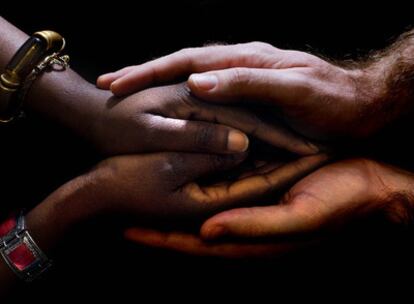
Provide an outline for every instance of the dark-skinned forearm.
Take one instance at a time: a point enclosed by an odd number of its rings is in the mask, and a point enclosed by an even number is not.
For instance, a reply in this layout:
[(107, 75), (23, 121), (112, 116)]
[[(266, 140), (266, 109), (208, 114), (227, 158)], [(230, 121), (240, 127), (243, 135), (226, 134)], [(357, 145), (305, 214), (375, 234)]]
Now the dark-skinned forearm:
[[(74, 227), (100, 212), (100, 204), (103, 200), (98, 197), (99, 193), (93, 190), (96, 182), (95, 178), (88, 174), (79, 177), (65, 184), (53, 193), (26, 215), (26, 221), (29, 233), (40, 247), (46, 254), (57, 245), (64, 240), (64, 236)], [(0, 258), (0, 296), (4, 295), (19, 281), (16, 276)]]
[[(71, 69), (63, 71), (53, 71), (43, 73), (34, 83), (25, 101), (25, 108), (36, 112), (68, 128), (85, 137), (89, 136), (91, 131), (92, 125), (99, 112), (99, 109), (105, 106), (103, 101), (108, 99), (111, 95), (109, 92), (96, 89), (96, 87), (83, 79)], [(0, 71), (2, 71), (15, 53), (26, 40), (28, 36), (17, 28), (0, 17)]]
[(9, 61), (19, 48), (24, 43), (28, 36), (17, 28), (15, 27), (0, 16), (0, 71), (2, 72)]
[(72, 70), (68, 69), (66, 71), (60, 72), (47, 72), (40, 76), (34, 84), (30, 92), (26, 101), (26, 108), (39, 114), (73, 131), (77, 134), (85, 138), (92, 139), (94, 130), (94, 124), (102, 112), (106, 105), (105, 101), (111, 97), (110, 92), (96, 89), (93, 85), (87, 82)]

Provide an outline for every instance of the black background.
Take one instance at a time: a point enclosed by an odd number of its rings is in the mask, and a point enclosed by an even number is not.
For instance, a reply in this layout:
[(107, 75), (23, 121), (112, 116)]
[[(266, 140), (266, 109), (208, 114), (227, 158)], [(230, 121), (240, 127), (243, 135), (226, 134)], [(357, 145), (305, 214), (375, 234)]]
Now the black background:
[[(17, 293), (15, 303), (30, 299), (50, 303), (60, 300), (96, 302), (115, 295), (121, 301), (141, 302), (148, 297), (154, 300), (184, 300), (199, 301), (211, 296), (218, 301), (220, 291), (235, 297), (251, 295), (257, 298), (270, 294), (269, 301), (276, 301), (288, 291), (290, 296), (319, 296), (333, 290), (340, 296), (362, 290), (374, 294), (398, 283), (400, 292), (406, 291), (403, 274), (413, 273), (412, 232), (370, 222), (334, 237), (323, 246), (272, 260), (259, 261), (249, 260), (237, 261), (194, 257), (141, 247), (123, 241), (119, 223), (92, 223), (66, 239), (56, 259), (56, 266), (46, 277)], [(295, 2), (265, 1), (259, 0), (247, 2), (215, 1), (154, 1), (124, 2), (119, 1), (85, 6), (73, 3), (39, 3), (28, 5), (24, 3), (14, 7), (0, 7), (4, 17), (28, 33), (43, 29), (53, 29), (63, 34), (67, 40), (72, 67), (92, 83), (100, 73), (114, 70), (127, 65), (139, 63), (185, 47), (202, 45), (208, 42), (236, 43), (256, 40), (268, 42), (282, 48), (295, 48), (339, 59), (356, 57), (385, 46), (414, 22), (408, 4), (392, 2), (362, 8), (360, 3), (337, 2), (320, 6)], [(32, 207), (60, 185), (93, 164), (98, 158), (87, 146), (66, 132), (34, 117), (29, 117), (25, 122), (0, 129), (3, 142), (1, 152), (2, 193), (1, 210), (5, 212), (12, 206)], [(410, 145), (406, 144), (387, 150), (387, 157), (401, 161), (408, 167), (411, 154)], [(385, 151), (369, 150), (373, 154), (381, 154)], [(405, 136), (401, 141), (410, 142)]]

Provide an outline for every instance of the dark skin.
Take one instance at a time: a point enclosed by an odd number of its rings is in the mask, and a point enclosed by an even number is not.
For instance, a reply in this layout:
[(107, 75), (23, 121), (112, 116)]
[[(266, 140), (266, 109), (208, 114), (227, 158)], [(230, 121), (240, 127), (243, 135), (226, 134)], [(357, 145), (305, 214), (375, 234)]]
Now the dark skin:
[[(324, 232), (331, 232), (351, 225), (356, 219), (360, 219), (375, 213), (382, 213), (391, 221), (401, 225), (411, 222), (414, 208), (414, 174), (398, 168), (366, 159), (350, 159), (325, 166), (307, 176), (294, 185), (280, 202), (274, 202), (264, 207), (237, 208), (214, 215), (203, 224), (200, 236), (179, 232), (163, 232), (145, 228), (132, 228), (126, 231), (126, 238), (149, 246), (165, 248), (202, 256), (243, 257), (252, 257), (275, 256), (301, 249), (319, 242)], [(232, 238), (245, 239), (243, 243), (228, 241)], [(268, 238), (268, 242), (256, 242), (255, 238)], [(288, 240), (292, 236), (301, 236), (300, 240)], [(210, 240), (225, 240), (215, 243)]]
[[(409, 53), (414, 44), (410, 36), (401, 43), (380, 54), (371, 57), (371, 61), (350, 64), (336, 65), (308, 53), (291, 50), (282, 50), (266, 43), (258, 42), (222, 46), (220, 45), (186, 49), (144, 64), (125, 68), (116, 72), (103, 75), (97, 81), (98, 86), (105, 89), (111, 89), (114, 94), (121, 96), (161, 82), (168, 82), (176, 78), (190, 75), (188, 85), (192, 93), (202, 99), (213, 103), (238, 104), (250, 103), (263, 104), (277, 108), (281, 115), (293, 129), (308, 137), (326, 140), (340, 137), (359, 138), (371, 135), (398, 117), (404, 111), (411, 109), (409, 84), (400, 82), (391, 87), (393, 78), (399, 78), (394, 73), (394, 67), (411, 59)], [(400, 91), (398, 95), (392, 91)], [(412, 68), (406, 63), (407, 69)]]
[[(136, 93), (126, 98), (115, 98), (110, 92), (98, 89), (83, 79), (73, 71), (69, 69), (64, 72), (44, 73), (35, 83), (30, 91), (26, 101), (26, 109), (39, 113), (75, 132), (97, 147), (100, 152), (111, 155), (130, 153), (171, 151), (196, 152), (207, 152), (224, 154), (245, 152), (249, 143), (246, 134), (255, 136), (271, 144), (302, 155), (317, 154), (318, 148), (302, 137), (275, 124), (269, 124), (256, 115), (241, 109), (232, 109), (228, 107), (208, 105), (190, 96), (189, 91), (183, 86), (154, 89)], [(0, 68), (3, 68), (28, 36), (0, 17)], [(152, 140), (156, 137), (157, 141)]]
[[(276, 146), (301, 154), (315, 154), (319, 149), (301, 137), (274, 124), (269, 124), (256, 115), (242, 109), (206, 104), (194, 98), (183, 84), (148, 89), (123, 98), (116, 98), (110, 92), (101, 90), (86, 82), (71, 69), (61, 72), (55, 71), (44, 73), (34, 84), (25, 101), (26, 110), (36, 112), (72, 130), (90, 142), (103, 154), (127, 154), (110, 158), (102, 162), (89, 172), (63, 185), (27, 214), (27, 225), (32, 236), (45, 252), (59, 243), (68, 231), (91, 218), (104, 214), (130, 214), (155, 220), (167, 217), (171, 221), (188, 217), (203, 217), (270, 193), (295, 181), (320, 166), (327, 161), (327, 156), (320, 154), (300, 158), (290, 163), (271, 167), (257, 175), (245, 175), (235, 180), (207, 186), (196, 184), (200, 177), (237, 166), (245, 159), (249, 141), (243, 131)], [(0, 69), (4, 67), (27, 36), (0, 17)], [(16, 283), (16, 278), (4, 264), (0, 262), (0, 291), (5, 292)], [(132, 154), (133, 152), (180, 151), (168, 153)], [(185, 153), (181, 151), (212, 153), (208, 154)]]
[[(200, 98), (215, 104), (221, 103), (234, 105), (255, 104), (274, 108), (276, 113), (293, 129), (305, 136), (329, 142), (368, 138), (394, 121), (412, 117), (412, 108), (414, 97), (414, 30), (402, 35), (396, 42), (386, 49), (372, 54), (366, 61), (334, 64), (310, 54), (289, 50), (282, 50), (265, 43), (257, 42), (243, 44), (186, 49), (141, 65), (129, 67), (101, 76), (97, 82), (99, 87), (109, 89), (115, 94), (120, 96), (157, 83), (172, 81), (177, 77), (189, 76), (187, 83), (192, 93)], [(216, 244), (203, 242), (224, 236), (244, 238), (261, 237), (276, 238), (283, 235), (315, 233), (332, 228), (332, 223), (344, 225), (361, 216), (366, 216), (373, 212), (382, 211), (391, 218), (401, 223), (411, 219), (413, 201), (412, 190), (413, 180), (410, 172), (365, 159), (352, 159), (324, 167), (308, 176), (294, 186), (280, 205), (230, 210), (213, 217), (202, 226), (200, 237), (179, 233), (166, 233), (149, 230), (131, 229), (126, 233), (129, 239), (151, 245), (204, 255), (242, 256), (275, 254), (299, 248), (305, 243), (242, 244), (234, 242)]]
[[(247, 200), (271, 193), (302, 177), (322, 165), (328, 158), (324, 155), (308, 156), (258, 175), (250, 175), (233, 181), (207, 186), (200, 185), (195, 182), (198, 178), (210, 173), (231, 168), (243, 161), (246, 155), (242, 154), (225, 156), (206, 154), (178, 153), (158, 153), (150, 154), (118, 156), (107, 159), (99, 164), (89, 172), (69, 182), (58, 189), (26, 215), (28, 230), (42, 249), (46, 252), (63, 240), (66, 233), (76, 226), (89, 219), (104, 214), (131, 214), (154, 221), (167, 218), (171, 221), (194, 217), (205, 216), (240, 204)], [(2, 262), (0, 268), (0, 291), (5, 292), (18, 280)]]

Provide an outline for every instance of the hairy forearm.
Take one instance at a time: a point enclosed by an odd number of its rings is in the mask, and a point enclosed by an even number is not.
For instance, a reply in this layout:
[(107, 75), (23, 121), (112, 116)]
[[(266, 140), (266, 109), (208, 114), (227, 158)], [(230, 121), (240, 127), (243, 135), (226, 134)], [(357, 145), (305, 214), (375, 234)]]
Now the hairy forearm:
[(366, 73), (371, 81), (368, 85), (377, 105), (372, 108), (373, 114), (377, 111), (387, 112), (389, 121), (394, 120), (402, 116), (412, 116), (414, 108), (414, 29), (403, 34), (392, 44), (386, 49), (372, 53), (367, 60), (361, 61), (362, 71)]

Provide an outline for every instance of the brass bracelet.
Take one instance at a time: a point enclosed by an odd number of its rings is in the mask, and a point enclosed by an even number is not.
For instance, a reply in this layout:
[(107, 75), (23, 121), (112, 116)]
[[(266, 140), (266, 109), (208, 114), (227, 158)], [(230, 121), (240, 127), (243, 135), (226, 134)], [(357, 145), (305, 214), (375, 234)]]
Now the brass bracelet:
[(69, 56), (59, 56), (65, 47), (65, 39), (59, 34), (52, 31), (41, 31), (34, 34), (30, 37), (16, 53), (6, 67), (5, 71), (0, 77), (0, 123), (6, 123), (11, 121), (22, 113), (22, 108), (25, 97), (35, 79), (47, 68), (55, 64), (57, 64), (64, 68), (68, 66)]

